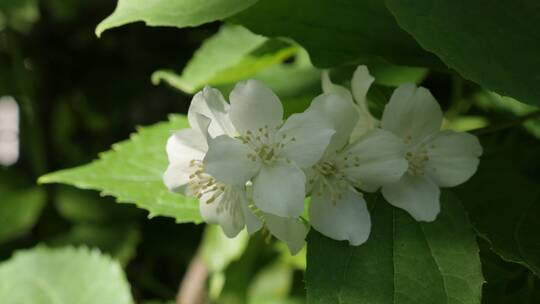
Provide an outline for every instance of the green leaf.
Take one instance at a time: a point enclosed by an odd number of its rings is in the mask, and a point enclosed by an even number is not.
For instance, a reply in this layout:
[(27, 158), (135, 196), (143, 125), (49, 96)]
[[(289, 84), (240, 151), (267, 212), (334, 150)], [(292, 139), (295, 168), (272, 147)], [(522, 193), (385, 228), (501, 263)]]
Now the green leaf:
[(537, 31), (540, 26), (538, 15), (540, 8), (540, 2), (535, 0), (471, 1), (466, 2), (445, 0), (386, 0), (387, 4), (401, 26), (411, 34), (427, 50), (434, 53), (451, 68), (459, 72), (462, 76), (502, 95), (510, 96), (527, 103), (540, 105), (540, 60), (538, 56), (540, 52), (540, 41)]
[(72, 248), (52, 249), (40, 247), (30, 250), (18, 252), (9, 260), (0, 265), (0, 297), (5, 304), (33, 303), (52, 304), (58, 303), (101, 304), (124, 304), (133, 303), (129, 286), (120, 265), (96, 250), (90, 250), (84, 247), (76, 249)]
[[(296, 54), (294, 62), (290, 63), (285, 63), (271, 66), (262, 70), (251, 77), (260, 81), (272, 89), (279, 97), (282, 100), (286, 117), (305, 110), (316, 96), (321, 93), (320, 72), (318, 69), (314, 68), (309, 60), (309, 56), (305, 50), (299, 49)], [(232, 89), (232, 87), (223, 89), (226, 91)]]
[(540, 279), (536, 277), (526, 268), (515, 263), (506, 262), (488, 248), (487, 242), (480, 240), (480, 253), (482, 261), (482, 268), (487, 282), (484, 286), (482, 299), (483, 303), (490, 304), (534, 304), (540, 302), (540, 289), (539, 287)]
[[(510, 97), (504, 97), (492, 92), (483, 91), (474, 95), (474, 103), (485, 110), (489, 111), (508, 112), (517, 116), (524, 116), (531, 113), (540, 111), (540, 108), (522, 103)], [(530, 119), (523, 122), (523, 125), (531, 134), (540, 139), (540, 119)]]
[(38, 219), (45, 204), (46, 195), (43, 189), (33, 187), (26, 189), (11, 188), (0, 182), (0, 191), (1, 195), (0, 204), (0, 243), (9, 241), (25, 234), (34, 226)]
[(495, 252), (508, 261), (519, 263), (531, 269), (536, 275), (540, 277), (540, 240), (538, 236), (540, 232), (540, 191), (538, 187), (540, 176), (534, 178), (534, 174), (540, 166), (538, 159), (540, 148), (536, 139), (520, 136), (508, 137), (503, 133), (501, 136), (494, 136), (483, 138), (482, 143), (485, 151), (476, 174), (466, 183), (456, 189), (461, 197), (468, 212), (472, 223), (481, 236), (488, 240)]
[(460, 202), (448, 192), (442, 195), (442, 212), (434, 223), (418, 223), (407, 214), (381, 200), (377, 201), (371, 211), (373, 224), (370, 238), (365, 244), (356, 247), (329, 239), (316, 232), (311, 233), (308, 240), (307, 271), (306, 276), (308, 304), (357, 303), (391, 303), (396, 304), (411, 303), (434, 304), (447, 303), (466, 304), (480, 303), (481, 289), (483, 281), (475, 236)]
[(99, 37), (105, 30), (138, 21), (143, 21), (150, 26), (172, 26), (181, 28), (191, 26), (197, 26), (206, 23), (226, 18), (239, 12), (254, 4), (258, 0), (207, 0), (203, 1), (197, 0), (155, 0), (151, 1), (141, 0), (119, 0), (115, 11), (98, 25), (96, 29), (96, 33)]
[(39, 183), (61, 183), (71, 185), (83, 189), (91, 189), (100, 191), (104, 195), (115, 196), (120, 203), (132, 203), (150, 212), (150, 217), (157, 216), (174, 217), (178, 223), (192, 222), (197, 223), (201, 222), (197, 200), (169, 192), (163, 184), (162, 176), (168, 164), (165, 148), (166, 142), (173, 131), (189, 127), (187, 120), (184, 116), (176, 115), (171, 117), (169, 122), (164, 122), (148, 127), (142, 127), (131, 139), (114, 145), (112, 150), (102, 153), (99, 160), (83, 166), (47, 174), (39, 179)]
[(201, 47), (194, 54), (180, 76), (171, 71), (163, 70), (155, 72), (152, 76), (152, 81), (155, 85), (163, 81), (189, 94), (193, 94), (207, 85), (217, 86), (232, 83), (247, 78), (268, 67), (277, 64), (290, 57), (299, 49), (289, 44), (280, 43), (272, 49), (263, 50), (273, 43), (263, 36), (255, 35), (240, 25), (224, 25), (219, 32), (205, 41)]
[(232, 17), (232, 21), (242, 24), (254, 32), (270, 37), (290, 37), (307, 49), (315, 65), (322, 67), (329, 67), (345, 63), (358, 62), (367, 58), (382, 57), (397, 64), (414, 65), (436, 64), (440, 61), (436, 57), (422, 49), (413, 38), (399, 27), (391, 14), (380, 0), (351, 1), (337, 3), (332, 0), (261, 0), (250, 8)]
[(248, 303), (253, 304), (273, 304), (284, 303), (288, 298), (293, 282), (293, 268), (282, 261), (278, 260), (260, 270), (254, 278), (248, 289)]
[(203, 237), (200, 248), (200, 255), (203, 262), (209, 270), (211, 276), (209, 290), (209, 296), (212, 301), (218, 299), (222, 291), (226, 281), (226, 277), (224, 272), (229, 265), (240, 258), (247, 248), (249, 236), (246, 230), (241, 231), (235, 238), (228, 238), (223, 232), (221, 228), (217, 225), (207, 225)]
[(232, 262), (238, 259), (244, 252), (248, 244), (249, 236), (245, 229), (234, 238), (228, 238), (222, 231), (218, 225), (207, 225), (204, 234), (201, 247), (201, 257), (211, 272), (222, 272)]
[(405, 83), (412, 83), (419, 84), (424, 80), (428, 73), (428, 69), (424, 68), (403, 66), (389, 64), (382, 61), (379, 64), (368, 65), (370, 73), (375, 77), (375, 83), (387, 86), (397, 87), (398, 86)]

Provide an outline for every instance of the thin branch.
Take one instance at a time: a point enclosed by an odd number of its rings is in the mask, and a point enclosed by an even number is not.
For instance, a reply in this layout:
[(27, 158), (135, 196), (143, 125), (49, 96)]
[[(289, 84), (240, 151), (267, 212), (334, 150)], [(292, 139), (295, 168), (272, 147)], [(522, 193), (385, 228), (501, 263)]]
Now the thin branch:
[(189, 264), (187, 271), (183, 278), (181, 283), (179, 289), (176, 299), (176, 304), (202, 304), (205, 299), (205, 286), (206, 280), (208, 276), (208, 270), (204, 262), (198, 253), (196, 254)]
[(536, 118), (540, 118), (540, 110), (539, 110), (520, 117), (514, 120), (504, 123), (500, 124), (477, 129), (470, 132), (472, 133), (479, 136), (481, 135), (485, 135), (493, 133), (519, 125), (528, 120)]

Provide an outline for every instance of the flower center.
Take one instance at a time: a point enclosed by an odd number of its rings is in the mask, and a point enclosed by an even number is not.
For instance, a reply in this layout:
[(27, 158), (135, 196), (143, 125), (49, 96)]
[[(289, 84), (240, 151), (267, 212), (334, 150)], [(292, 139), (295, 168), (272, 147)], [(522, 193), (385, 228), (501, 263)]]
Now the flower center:
[(337, 173), (337, 169), (333, 162), (328, 161), (324, 161), (316, 165), (316, 169), (324, 176), (335, 176)]
[(424, 170), (425, 164), (429, 159), (428, 150), (421, 146), (418, 150), (414, 151), (410, 151), (406, 153), (405, 157), (408, 162), (408, 173), (413, 176), (424, 175)]
[(197, 199), (201, 199), (203, 196), (210, 195), (210, 196), (206, 202), (209, 204), (215, 201), (218, 197), (224, 193), (226, 189), (225, 184), (217, 181), (211, 176), (205, 173), (204, 172), (204, 168), (202, 162), (198, 160), (191, 160), (189, 168), (190, 172), (194, 172), (189, 176), (188, 189), (188, 195), (196, 197)]
[(192, 160), (190, 163), (190, 172), (194, 172), (189, 176), (188, 189), (188, 195), (193, 196), (207, 204), (213, 204), (218, 198), (223, 197), (219, 201), (215, 211), (219, 214), (225, 212), (229, 213), (233, 217), (234, 221), (238, 221), (241, 212), (240, 208), (237, 208), (237, 204), (242, 202), (241, 200), (239, 192), (232, 188), (232, 187), (217, 181), (211, 176), (205, 173), (204, 172), (204, 166), (200, 160)]
[(314, 166), (315, 172), (314, 176), (309, 179), (309, 183), (313, 185), (313, 195), (321, 196), (324, 195), (328, 196), (331, 201), (334, 205), (343, 198), (344, 192), (351, 188), (353, 188), (360, 183), (351, 179), (332, 161), (326, 160), (319, 163)]
[(280, 152), (289, 143), (296, 141), (295, 137), (282, 134), (278, 137), (275, 132), (280, 128), (276, 127), (275, 129), (265, 126), (254, 131), (249, 130), (243, 135), (238, 137), (242, 142), (252, 148), (253, 152), (247, 155), (247, 158), (253, 161), (260, 161), (266, 164), (271, 164), (280, 158)]

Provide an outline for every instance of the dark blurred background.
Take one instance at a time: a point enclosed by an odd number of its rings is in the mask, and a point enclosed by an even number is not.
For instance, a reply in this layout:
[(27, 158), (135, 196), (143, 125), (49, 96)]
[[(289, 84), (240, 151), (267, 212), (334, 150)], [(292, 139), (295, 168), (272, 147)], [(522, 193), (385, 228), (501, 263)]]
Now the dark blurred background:
[[(44, 173), (84, 164), (96, 158), (98, 153), (109, 149), (113, 143), (126, 139), (137, 125), (146, 125), (165, 120), (170, 112), (186, 112), (190, 97), (164, 85), (155, 86), (150, 83), (150, 74), (161, 67), (180, 70), (205, 38), (215, 32), (219, 25), (214, 24), (194, 29), (151, 28), (136, 24), (108, 31), (99, 40), (94, 33), (95, 26), (113, 11), (117, 1), (105, 0), (49, 0), (43, 1), (1, 0), (0, 8), (0, 96), (14, 96), (21, 108), (21, 155), (17, 164), (8, 168), (0, 167), (0, 200), (44, 196), (44, 203), (36, 203), (33, 210), (25, 212), (26, 217), (40, 217), (29, 232), (26, 226), (0, 240), (0, 261), (9, 258), (14, 250), (33, 247), (42, 243), (49, 245), (82, 244), (96, 246), (120, 259), (127, 267), (127, 274), (136, 299), (158, 298), (173, 299), (182, 275), (199, 243), (202, 227), (193, 225), (176, 225), (173, 220), (162, 218), (147, 220), (145, 211), (138, 210), (133, 205), (117, 205), (112, 198), (101, 198), (98, 193), (59, 186), (35, 187), (37, 178)], [(0, 221), (8, 221), (12, 211), (3, 206), (0, 210)]]

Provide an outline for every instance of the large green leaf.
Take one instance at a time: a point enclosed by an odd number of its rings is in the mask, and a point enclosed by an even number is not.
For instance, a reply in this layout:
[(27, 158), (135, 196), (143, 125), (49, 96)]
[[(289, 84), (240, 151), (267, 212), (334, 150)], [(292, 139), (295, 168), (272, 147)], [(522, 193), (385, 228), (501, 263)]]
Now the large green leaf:
[(511, 133), (487, 137), (482, 140), (485, 152), (476, 175), (469, 181), (461, 186), (457, 190), (470, 216), (472, 223), (479, 234), (488, 240), (495, 251), (506, 260), (519, 263), (531, 269), (536, 275), (540, 276), (540, 221), (540, 195), (538, 170), (540, 166), (538, 158), (540, 147), (536, 139)]
[(537, 30), (540, 26), (540, 2), (536, 0), (463, 1), (441, 0), (386, 0), (387, 4), (401, 26), (415, 37), (424, 48), (436, 54), (451, 68), (455, 69), (464, 77), (500, 94), (512, 96), (523, 102), (540, 105), (540, 57), (540, 37)]
[(442, 212), (434, 223), (418, 223), (405, 213), (380, 200), (376, 202), (371, 212), (373, 223), (370, 239), (364, 244), (358, 247), (350, 246), (345, 242), (336, 242), (313, 231), (310, 235), (308, 241), (307, 270), (306, 275), (308, 303), (314, 304), (353, 303), (402, 304), (407, 303), (438, 304), (442, 303), (467, 304), (480, 303), (481, 291), (483, 280), (475, 236), (460, 202), (448, 192), (442, 195)]
[(0, 265), (0, 298), (4, 304), (38, 303), (43, 304), (71, 303), (88, 304), (124, 304), (133, 303), (130, 292), (130, 288), (120, 265), (97, 251), (92, 251), (85, 248), (74, 249), (69, 247), (60, 249), (51, 249), (40, 247), (16, 253), (14, 257)]
[(6, 185), (0, 179), (0, 243), (11, 240), (25, 234), (34, 226), (38, 219), (45, 204), (45, 192), (41, 189), (34, 187), (23, 189)]
[(361, 61), (367, 57), (382, 57), (397, 63), (412, 65), (438, 64), (436, 57), (422, 49), (413, 38), (399, 27), (391, 14), (386, 8), (383, 1), (377, 0), (351, 1), (317, 0), (261, 0), (255, 5), (233, 17), (233, 21), (242, 24), (256, 33), (271, 37), (278, 37), (283, 36), (292, 38), (308, 50), (315, 65), (322, 67), (329, 67), (344, 63)]
[(192, 94), (199, 90), (206, 85), (220, 85), (229, 84), (250, 77), (259, 71), (281, 62), (294, 54), (298, 48), (284, 43), (276, 42), (277, 46), (266, 50), (260, 50), (272, 42), (264, 37), (252, 33), (243, 27), (236, 25), (224, 25), (219, 32), (205, 41), (201, 47), (194, 55), (180, 75), (168, 70), (162, 70), (155, 72), (152, 76), (152, 83), (157, 84), (162, 80), (183, 91)]
[(131, 139), (114, 145), (112, 150), (101, 154), (99, 159), (87, 165), (71, 169), (63, 170), (43, 176), (39, 179), (39, 183), (61, 183), (75, 186), (84, 189), (91, 189), (101, 191), (103, 195), (110, 195), (116, 197), (120, 203), (134, 203), (139, 207), (150, 211), (150, 217), (157, 216), (166, 216), (175, 218), (178, 223), (189, 222), (201, 223), (197, 200), (185, 197), (179, 194), (170, 193), (163, 184), (162, 177), (168, 163), (165, 150), (166, 141), (173, 131), (188, 127), (187, 119), (183, 116), (171, 116), (170, 122), (164, 122), (148, 127), (142, 127)]
[(150, 26), (170, 26), (181, 27), (195, 26), (225, 18), (237, 13), (245, 9), (254, 4), (258, 0), (154, 0), (150, 1), (146, 0), (119, 0), (116, 8), (114, 12), (97, 26), (96, 31), (98, 37), (105, 30), (138, 21), (143, 21)]
[(533, 274), (526, 268), (518, 264), (505, 261), (499, 256), (489, 249), (487, 242), (480, 240), (480, 252), (483, 271), (486, 281), (484, 286), (482, 299), (484, 304), (535, 304), (540, 303), (540, 278), (535, 278)]

